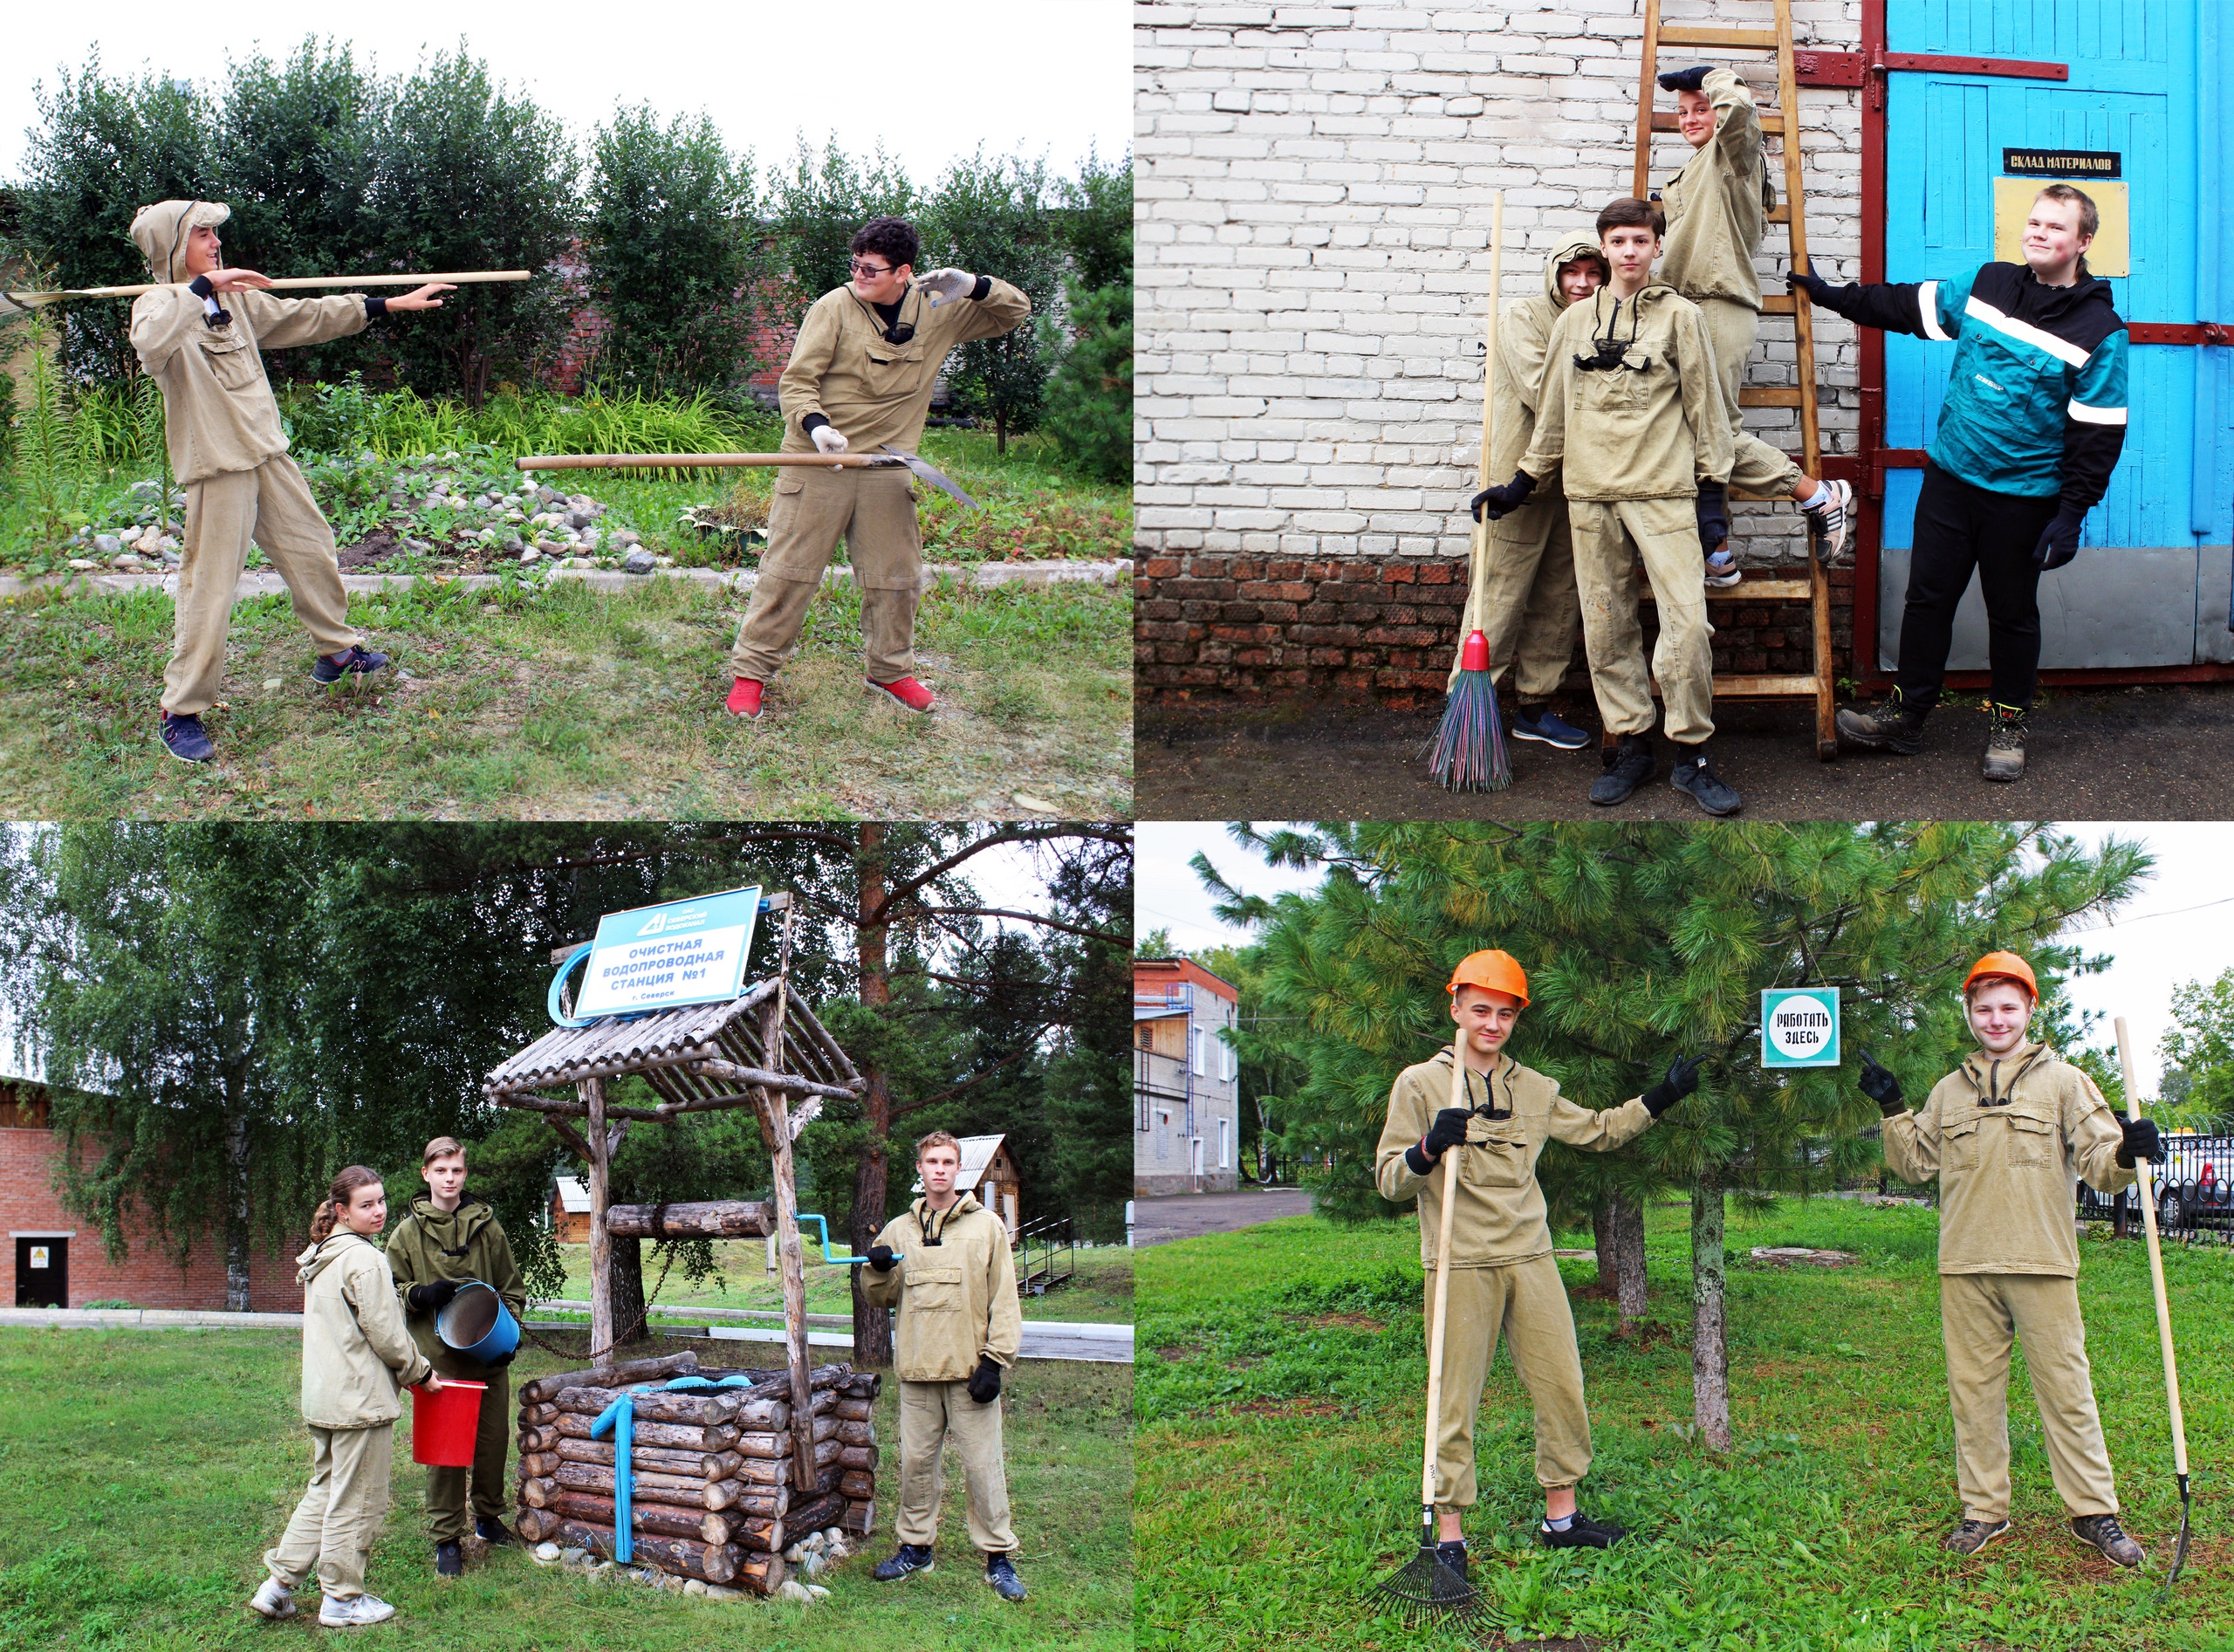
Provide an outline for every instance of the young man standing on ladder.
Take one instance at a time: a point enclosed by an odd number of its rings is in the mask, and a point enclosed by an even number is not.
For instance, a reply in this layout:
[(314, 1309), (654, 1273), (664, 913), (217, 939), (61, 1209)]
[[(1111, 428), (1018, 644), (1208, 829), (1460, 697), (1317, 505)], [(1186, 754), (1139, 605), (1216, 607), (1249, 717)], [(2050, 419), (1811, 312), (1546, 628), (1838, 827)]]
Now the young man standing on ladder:
[[(1736, 452), (1729, 485), (1758, 495), (1788, 494), (1803, 511), (1826, 566), (1838, 561), (1847, 542), (1852, 490), (1848, 483), (1810, 479), (1786, 454), (1745, 432), (1738, 394), (1758, 332), (1762, 298), (1753, 262), (1774, 204), (1758, 113), (1748, 88), (1731, 70), (1702, 65), (1658, 75), (1660, 87), (1676, 93), (1678, 130), (1696, 153), (1659, 195), (1668, 222), (1661, 278), (1698, 306), (1710, 334)], [(1741, 574), (1728, 549), (1710, 547), (1708, 583), (1719, 587), (1738, 584)], [(1793, 112), (1787, 112), (1786, 143), (1794, 142)]]
[(1439, 1524), (1437, 1557), (1463, 1579), (1467, 1567), (1462, 1516), (1477, 1500), (1473, 1433), (1487, 1370), (1500, 1332), (1534, 1409), (1537, 1480), (1545, 1491), (1545, 1514), (1536, 1536), (1544, 1547), (1609, 1547), (1625, 1534), (1622, 1527), (1591, 1519), (1577, 1508), (1576, 1487), (1590, 1466), (1592, 1450), (1580, 1364), (1569, 1302), (1559, 1272), (1535, 1164), (1551, 1138), (1588, 1151), (1610, 1151), (1636, 1137), (1696, 1086), (1703, 1056), (1680, 1059), (1654, 1088), (1619, 1107), (1594, 1111), (1561, 1096), (1557, 1082), (1516, 1062), (1502, 1050), (1529, 999), (1525, 971), (1510, 954), (1491, 949), (1470, 955), (1457, 964), (1448, 987), (1463, 1062), (1467, 1107), (1446, 1107), (1454, 1080), (1449, 1049), (1405, 1070), (1395, 1082), (1375, 1157), (1378, 1191), (1393, 1203), (1417, 1199), (1431, 1317), (1446, 1152), (1460, 1153), (1452, 1223), (1434, 1499)]
[[(1477, 625), (1486, 634), (1494, 678), (1509, 667), (1518, 704), (1510, 729), (1513, 737), (1571, 751), (1586, 746), (1590, 737), (1560, 717), (1552, 703), (1568, 668), (1580, 614), (1567, 505), (1563, 495), (1554, 490), (1501, 517), (1490, 529), (1479, 592), (1471, 593), (1463, 634)], [(1546, 264), (1543, 295), (1518, 300), (1504, 308), (1498, 326), (1490, 475), (1509, 475), (1532, 437), (1547, 339), (1560, 313), (1572, 303), (1590, 298), (1607, 281), (1607, 261), (1595, 243), (1578, 241), (1559, 250)]]
[[(1029, 319), (1031, 302), (1021, 291), (993, 278), (945, 267), (916, 278), (919, 235), (907, 221), (885, 216), (867, 223), (851, 239), (850, 283), (824, 295), (808, 309), (779, 385), (786, 453), (876, 454), (886, 445), (913, 453), (920, 444), (935, 383), (949, 353), (962, 343), (1007, 334)], [(765, 687), (794, 649), (811, 600), (841, 536), (861, 600), (867, 683), (913, 711), (929, 712), (935, 696), (914, 675), (913, 641), (922, 572), (920, 538), (910, 473), (898, 468), (781, 468), (775, 482), (759, 577), (730, 656), (735, 681), (724, 709), (748, 720), (760, 716)]]
[(1956, 611), (1976, 569), (1987, 611), (1991, 682), (1989, 735), (1980, 766), (1985, 779), (2011, 782), (2024, 774), (2027, 715), (2034, 696), (2040, 645), (2038, 579), (2074, 558), (2085, 515), (2105, 494), (2127, 432), (2127, 333), (2108, 283), (2088, 273), (2084, 256), (2100, 225), (2095, 202), (2075, 187), (2052, 183), (2034, 200), (2023, 236), (2025, 264), (1986, 263), (1952, 280), (1837, 287), (1807, 271), (1790, 278), (1816, 304), (1865, 325), (1957, 346), (1918, 497), (1895, 688), (1869, 709), (1841, 708), (1836, 717), (1838, 734), (1853, 745), (1912, 755), (1922, 749), (1924, 722), (1941, 696)]

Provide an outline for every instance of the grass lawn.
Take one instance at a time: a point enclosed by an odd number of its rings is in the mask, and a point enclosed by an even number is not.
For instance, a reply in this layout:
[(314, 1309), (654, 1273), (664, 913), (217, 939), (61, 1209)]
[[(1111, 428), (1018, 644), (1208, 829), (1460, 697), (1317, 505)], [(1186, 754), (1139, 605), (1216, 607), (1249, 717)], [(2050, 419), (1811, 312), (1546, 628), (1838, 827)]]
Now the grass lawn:
[[(1626, 1343), (1605, 1300), (1574, 1302), (1597, 1451), (1583, 1506), (1632, 1531), (1614, 1551), (1548, 1553), (1530, 1542), (1542, 1502), (1533, 1477), (1532, 1414), (1505, 1354), (1494, 1361), (1477, 1432), (1482, 1500), (1466, 1523), (1486, 1607), (1478, 1643), (1627, 1649), (2206, 1649), (2234, 1645), (2234, 1500), (2217, 1466), (2234, 1441), (2234, 1256), (2214, 1247), (2167, 1253), (2196, 1491), (2190, 1569), (2169, 1600), (2159, 1596), (2177, 1507), (2146, 1254), (2141, 1244), (2085, 1243), (2080, 1285), (2094, 1380), (2128, 1528), (2151, 1549), (2149, 1573), (2125, 1575), (2068, 1536), (2019, 1358), (2011, 1379), (2013, 1532), (1970, 1561), (1942, 1553), (1937, 1541), (1959, 1517), (1939, 1327), (1935, 1210), (1822, 1201), (1730, 1213), (1730, 1381), (1737, 1450), (1719, 1459), (1689, 1440), (1688, 1205), (1648, 1211), (1650, 1313), (1663, 1327)], [(1309, 1217), (1156, 1247), (1141, 1254), (1136, 1526), (1143, 1647), (1321, 1647), (1370, 1649), (1467, 1644), (1463, 1632), (1408, 1633), (1363, 1596), (1415, 1552), (1425, 1369), (1416, 1222), (1345, 1230)], [(1781, 1243), (1855, 1251), (1859, 1266), (1785, 1272), (1750, 1263), (1750, 1248)], [(1595, 1282), (1593, 1263), (1565, 1261), (1570, 1291)]]
[[(315, 1644), (326, 1631), (265, 1624), (245, 1603), (263, 1575), (259, 1555), (278, 1537), (308, 1474), (309, 1443), (297, 1409), (300, 1342), (286, 1333), (38, 1331), (0, 1329), (0, 1648), (180, 1649)], [(1009, 1483), (1029, 1601), (1010, 1607), (985, 1588), (962, 1522), (959, 1467), (950, 1463), (935, 1573), (894, 1586), (874, 1583), (867, 1573), (889, 1549), (897, 1469), (896, 1384), (879, 1401), (881, 1528), (863, 1552), (819, 1578), (833, 1597), (818, 1607), (709, 1601), (563, 1574), (511, 1549), (453, 1582), (436, 1579), (421, 1525), (423, 1477), (400, 1438), (387, 1532), (368, 1564), (368, 1587), (399, 1607), (399, 1616), (370, 1633), (382, 1647), (497, 1652), (589, 1648), (700, 1652), (723, 1646), (778, 1649), (1128, 1648), (1132, 1643), (1130, 1368), (1034, 1361), (1011, 1379), (1006, 1437)], [(556, 1357), (532, 1349), (514, 1368), (519, 1379), (567, 1368)], [(699, 1345), (702, 1359), (733, 1362), (738, 1345)]]
[[(1134, 1318), (1133, 1263), (1138, 1252), (1120, 1244), (1077, 1251), (1075, 1278), (1042, 1295), (1022, 1298), (1023, 1316), (1027, 1320), (1077, 1322), (1130, 1323)], [(781, 1282), (767, 1275), (765, 1242), (739, 1241), (714, 1244), (716, 1275), (695, 1286), (677, 1270), (657, 1292), (655, 1306), (781, 1309)], [(812, 1313), (851, 1314), (849, 1269), (818, 1264), (821, 1247), (810, 1238), (806, 1244), (806, 1308)], [(586, 1244), (562, 1246), (567, 1278), (563, 1297), (587, 1301), (590, 1279), (589, 1249)], [(652, 1262), (645, 1269), (648, 1292), (658, 1283), (659, 1265)]]
[(812, 607), (800, 651), (770, 690), (768, 714), (750, 724), (721, 712), (730, 678), (724, 658), (747, 596), (656, 579), (611, 595), (572, 580), (484, 592), (426, 584), (352, 601), (351, 615), (403, 673), (376, 691), (324, 690), (307, 677), (314, 650), (282, 594), (244, 600), (236, 610), (221, 706), (205, 720), (220, 759), (194, 766), (170, 759), (154, 733), (173, 607), (161, 593), (26, 598), (0, 605), (0, 802), (12, 818), (267, 816), (924, 818), (1120, 817), (1131, 813), (1130, 589), (1120, 586), (979, 589), (948, 580), (924, 599), (918, 634), (922, 669), (942, 696), (929, 717), (870, 697), (861, 681), (858, 597), (850, 586), (825, 589)]

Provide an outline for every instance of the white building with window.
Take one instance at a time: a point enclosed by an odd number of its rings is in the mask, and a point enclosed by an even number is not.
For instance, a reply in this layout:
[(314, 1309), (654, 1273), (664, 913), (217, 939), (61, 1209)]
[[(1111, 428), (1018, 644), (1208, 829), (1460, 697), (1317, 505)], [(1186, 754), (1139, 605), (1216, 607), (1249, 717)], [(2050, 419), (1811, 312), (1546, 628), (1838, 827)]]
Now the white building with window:
[(1135, 1196), (1231, 1189), (1237, 1186), (1240, 1152), (1237, 1061), (1224, 1036), (1237, 1024), (1237, 990), (1189, 959), (1139, 959), (1134, 963)]

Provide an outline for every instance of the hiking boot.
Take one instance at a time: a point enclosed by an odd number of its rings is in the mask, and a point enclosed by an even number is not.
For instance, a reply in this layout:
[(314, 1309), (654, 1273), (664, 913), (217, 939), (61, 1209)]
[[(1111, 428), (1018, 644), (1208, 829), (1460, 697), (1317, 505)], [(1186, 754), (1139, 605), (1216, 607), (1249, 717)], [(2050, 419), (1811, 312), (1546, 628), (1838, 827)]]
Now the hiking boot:
[(476, 1516), (476, 1534), (491, 1546), (514, 1544), (517, 1540), (515, 1534), (504, 1525), (498, 1517)]
[(321, 1627), (334, 1628), (359, 1627), (384, 1621), (395, 1615), (396, 1607), (367, 1592), (345, 1600), (328, 1596), (323, 1601), (318, 1620)]
[(436, 1571), (439, 1576), (453, 1578), (462, 1576), (464, 1569), (460, 1542), (453, 1540), (436, 1543), (435, 1550)]
[(338, 659), (320, 655), (312, 668), (312, 681), (323, 685), (332, 685), (351, 675), (368, 675), (385, 668), (390, 662), (387, 655), (353, 646)]
[(875, 1580), (884, 1581), (895, 1580), (917, 1573), (929, 1573), (934, 1569), (933, 1551), (929, 1546), (913, 1546), (903, 1543), (899, 1546), (894, 1554), (876, 1566), (871, 1574)]
[(1988, 1543), (2007, 1533), (2011, 1525), (2005, 1518), (1990, 1523), (1965, 1518), (1942, 1541), (1942, 1547), (1950, 1552), (1965, 1556), (1976, 1553)]
[(1688, 794), (1705, 812), (1718, 817), (1735, 813), (1742, 808), (1742, 799), (1734, 789), (1714, 774), (1710, 767), (1705, 742), (1682, 749), (1670, 775), (1670, 785)]
[(724, 709), (729, 714), (750, 720), (756, 720), (761, 716), (765, 685), (760, 682), (748, 677), (739, 676), (735, 679), (732, 689), (725, 702)]
[(1514, 738), (1545, 744), (1564, 751), (1580, 750), (1590, 742), (1586, 732), (1564, 721), (1549, 704), (1518, 706), (1510, 726)]
[(1004, 1600), (1013, 1602), (1025, 1600), (1027, 1592), (1013, 1566), (1010, 1554), (1005, 1552), (987, 1553), (984, 1574), (985, 1582)]
[(1742, 572), (1733, 555), (1727, 549), (1718, 549), (1704, 559), (1704, 583), (1710, 587), (1725, 588), (1739, 584), (1742, 579)]
[(935, 702), (935, 696), (929, 689), (911, 675), (887, 683), (879, 683), (867, 679), (867, 685), (887, 695), (910, 709), (918, 712), (929, 712)]
[(1462, 1539), (1440, 1542), (1436, 1546), (1436, 1553), (1437, 1560), (1463, 1582), (1467, 1578), (1468, 1564), (1468, 1552), (1465, 1541)]
[(1592, 1520), (1578, 1508), (1566, 1531), (1554, 1530), (1547, 1518), (1540, 1521), (1537, 1536), (1540, 1546), (1550, 1548), (1610, 1548), (1627, 1534), (1623, 1527)]
[(1837, 734), (1855, 746), (1873, 750), (1888, 750), (1904, 755), (1914, 755), (1922, 749), (1923, 727), (1929, 707), (1909, 703), (1897, 685), (1867, 709), (1841, 708), (1834, 714)]
[(2022, 778), (2025, 765), (2025, 745), (2028, 731), (2026, 709), (1992, 702), (1989, 708), (1991, 720), (1988, 738), (1981, 763), (1982, 776), (1990, 781), (2010, 782)]
[(297, 1616), (298, 1609), (291, 1589), (274, 1578), (268, 1577), (250, 1601), (251, 1608), (269, 1619), (284, 1620)]
[(2141, 1566), (2146, 1556), (2141, 1546), (2122, 1531), (2114, 1514), (2100, 1514), (2074, 1518), (2069, 1524), (2078, 1539), (2100, 1550), (2102, 1553), (2115, 1564), (2130, 1568)]
[(165, 711), (161, 713), (160, 736), (169, 754), (182, 760), (195, 763), (206, 763), (214, 760), (216, 752), (203, 730), (199, 716), (193, 714), (175, 714)]
[(1843, 481), (1830, 481), (1823, 483), (1829, 496), (1819, 504), (1802, 511), (1815, 544), (1818, 559), (1826, 568), (1840, 562), (1848, 542), (1853, 497), (1852, 485)]
[(1655, 764), (1649, 735), (1620, 735), (1616, 745), (1601, 748), (1601, 763), (1604, 771), (1590, 786), (1587, 798), (1592, 804), (1607, 807), (1623, 802), (1640, 786), (1653, 778)]

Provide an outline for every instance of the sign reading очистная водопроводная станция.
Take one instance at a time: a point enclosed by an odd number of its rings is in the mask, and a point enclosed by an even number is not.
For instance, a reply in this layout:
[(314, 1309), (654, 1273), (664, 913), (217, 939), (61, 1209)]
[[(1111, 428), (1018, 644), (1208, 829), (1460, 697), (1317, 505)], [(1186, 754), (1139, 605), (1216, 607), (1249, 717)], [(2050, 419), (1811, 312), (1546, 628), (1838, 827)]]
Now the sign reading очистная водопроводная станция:
[(600, 918), (575, 1013), (584, 1018), (691, 1004), (727, 1001), (738, 995), (761, 900), (761, 888), (757, 886), (609, 915)]

